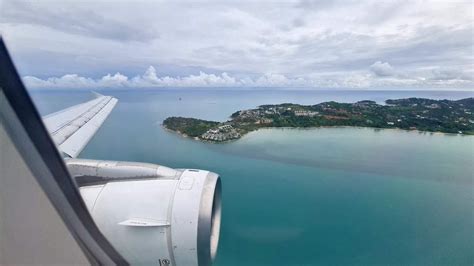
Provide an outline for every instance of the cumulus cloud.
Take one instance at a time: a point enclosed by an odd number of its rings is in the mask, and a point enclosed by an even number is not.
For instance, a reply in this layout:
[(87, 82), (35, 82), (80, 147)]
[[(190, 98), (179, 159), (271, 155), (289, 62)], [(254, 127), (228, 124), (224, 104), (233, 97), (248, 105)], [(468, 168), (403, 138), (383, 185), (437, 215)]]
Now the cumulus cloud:
[(275, 74), (269, 73), (255, 79), (234, 77), (225, 72), (218, 74), (209, 74), (201, 71), (196, 75), (190, 75), (182, 77), (158, 76), (155, 67), (149, 66), (147, 70), (143, 74), (130, 78), (119, 73), (113, 75), (108, 74), (98, 79), (94, 79), (80, 76), (76, 74), (69, 74), (59, 77), (54, 77), (45, 79), (41, 79), (33, 76), (26, 76), (22, 78), (28, 88), (118, 88), (123, 87), (138, 88), (171, 87), (279, 87), (294, 86), (299, 87), (309, 85), (302, 79), (298, 78), (292, 79), (280, 74)]
[(35, 88), (59, 88), (57, 87), (64, 88), (89, 88), (94, 86), (97, 82), (90, 78), (82, 77), (76, 74), (67, 74), (60, 77), (52, 77), (45, 80), (32, 76), (25, 76), (23, 80), (28, 87)]
[(395, 75), (395, 71), (393, 67), (387, 62), (384, 62), (378, 61), (376, 62), (370, 66), (370, 70), (376, 75), (382, 77), (392, 76)]
[(99, 82), (100, 83), (107, 87), (109, 87), (126, 86), (128, 83), (128, 77), (117, 72), (115, 75), (107, 74), (108, 75), (102, 77)]
[(183, 77), (169, 77), (171, 76), (158, 77), (156, 70), (153, 66), (150, 66), (143, 75), (134, 77), (128, 85), (132, 87), (237, 87), (243, 85), (233, 77), (230, 76), (225, 72), (219, 75), (212, 74), (208, 74), (204, 72), (200, 71), (198, 75), (191, 75)]
[[(118, 72), (114, 75), (108, 74), (98, 79), (94, 79), (74, 74), (67, 74), (60, 77), (54, 77), (43, 79), (32, 76), (24, 76), (23, 80), (26, 86), (33, 89), (41, 88), (45, 89), (64, 88), (80, 89), (121, 88), (161, 88), (198, 87), (227, 88), (244, 87), (251, 88), (255, 87), (264, 88), (355, 88), (363, 89), (368, 88), (400, 87), (433, 88), (443, 88), (453, 86), (460, 88), (473, 87), (474, 81), (466, 72), (453, 72), (437, 70), (425, 71), (425, 76), (409, 74), (386, 75), (375, 76), (369, 72), (360, 72), (347, 75), (347, 73), (338, 73), (330, 75), (316, 75), (308, 78), (296, 77), (288, 77), (282, 74), (268, 73), (254, 78), (246, 77), (236, 77), (224, 72), (218, 74), (208, 73), (201, 71), (197, 74), (193, 74), (181, 77), (159, 76), (155, 67), (150, 66), (143, 74), (130, 78)], [(388, 63), (379, 63), (384, 71)]]
[[(337, 87), (416, 86), (443, 86), (454, 89), (471, 84), (474, 71), (472, 49), (473, 45), (472, 0), (451, 1), (425, 0), (402, 1), (344, 0), (233, 1), (218, 2), (212, 1), (142, 1), (138, 4), (132, 1), (40, 1), (16, 0), (5, 2), (0, 11), (0, 29), (19, 71), (35, 84), (47, 84), (66, 83), (67, 73), (77, 73), (66, 86), (72, 87), (87, 84), (122, 87), (203, 86), (285, 86), (292, 87), (305, 86), (317, 88)], [(135, 77), (148, 64), (158, 67)], [(88, 78), (118, 71), (121, 73), (92, 80)], [(58, 77), (38, 81), (32, 77)]]

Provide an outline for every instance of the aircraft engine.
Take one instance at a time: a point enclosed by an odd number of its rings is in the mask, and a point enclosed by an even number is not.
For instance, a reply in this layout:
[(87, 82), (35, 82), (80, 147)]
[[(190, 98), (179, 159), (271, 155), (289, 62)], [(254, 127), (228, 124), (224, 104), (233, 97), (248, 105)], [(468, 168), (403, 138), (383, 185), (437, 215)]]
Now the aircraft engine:
[(221, 183), (218, 175), (209, 171), (190, 169), (173, 169), (159, 165), (130, 162), (104, 161), (80, 159), (67, 159), (66, 163), (71, 174), (78, 185), (82, 196), (96, 224), (111, 243), (130, 264), (137, 264), (190, 266), (195, 265), (210, 265), (215, 257), (218, 245), (221, 216)]

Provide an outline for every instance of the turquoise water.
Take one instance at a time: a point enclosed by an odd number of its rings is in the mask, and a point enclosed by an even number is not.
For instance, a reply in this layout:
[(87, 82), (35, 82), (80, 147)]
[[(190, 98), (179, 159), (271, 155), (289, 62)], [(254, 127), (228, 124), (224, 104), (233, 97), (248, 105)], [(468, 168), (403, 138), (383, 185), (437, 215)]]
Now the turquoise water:
[[(167, 90), (159, 91), (127, 91), (114, 90), (105, 92), (120, 98), (117, 107), (81, 155), (82, 158), (144, 161), (180, 168), (200, 168), (220, 173), (223, 184), (223, 219), (220, 247), (215, 265), (350, 265), (359, 264), (474, 265), (474, 195), (473, 191), (474, 171), (474, 136), (464, 136), (362, 128), (268, 129), (252, 132), (236, 142), (224, 144), (208, 144), (186, 139), (162, 129), (160, 123), (169, 115), (191, 116), (206, 119), (224, 120), (234, 111), (263, 104), (289, 102), (312, 104), (329, 100), (351, 102), (368, 98), (382, 103), (386, 98), (420, 97), (457, 99), (474, 96), (468, 92), (366, 92), (348, 91), (344, 92), (272, 91)], [(45, 114), (91, 98), (87, 92), (48, 91), (32, 93), (41, 113)]]

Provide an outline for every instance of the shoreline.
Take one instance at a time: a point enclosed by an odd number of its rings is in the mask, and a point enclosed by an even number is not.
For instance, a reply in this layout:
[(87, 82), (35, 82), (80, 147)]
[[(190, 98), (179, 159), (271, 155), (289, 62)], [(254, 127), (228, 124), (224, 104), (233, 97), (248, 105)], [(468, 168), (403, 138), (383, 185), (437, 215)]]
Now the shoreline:
[(467, 134), (449, 133), (438, 131), (429, 131), (415, 130), (396, 128), (381, 128), (373, 127), (351, 126), (329, 126), (307, 127), (261, 127), (246, 133), (237, 139), (233, 139), (224, 141), (212, 141), (201, 139), (198, 137), (191, 137), (179, 131), (175, 131), (166, 127), (165, 125), (161, 123), (161, 127), (168, 131), (181, 136), (182, 137), (204, 143), (219, 144), (224, 144), (237, 141), (241, 139), (249, 134), (253, 132), (257, 132), (261, 130), (268, 130), (268, 129), (272, 130), (276, 129), (289, 130), (310, 130), (321, 129), (342, 128), (353, 129), (351, 128), (362, 129), (385, 130), (391, 130), (403, 132), (418, 133), (422, 133), (426, 134), (427, 133), (435, 135), (456, 136), (466, 137), (469, 136), (474, 136), (471, 134)]
[(316, 127), (262, 127), (257, 129), (253, 131), (248, 132), (247, 134), (262, 129), (296, 129), (303, 130), (307, 129), (310, 130), (322, 128), (356, 128), (363, 129), (386, 130), (393, 130), (405, 132), (410, 132), (427, 133), (443, 135), (456, 136), (474, 136), (474, 134), (468, 134), (450, 133), (439, 131), (426, 131), (415, 129), (390, 128), (365, 127), (363, 126), (318, 126)]
[(248, 133), (264, 128), (299, 129), (338, 128), (351, 128), (392, 129), (422, 133), (454, 135), (474, 135), (474, 97), (454, 101), (419, 98), (393, 99), (386, 100), (384, 105), (371, 100), (365, 100), (354, 103), (325, 102), (314, 105), (304, 105), (289, 103), (285, 103), (274, 105), (261, 105), (255, 108), (237, 111), (231, 114), (228, 121), (224, 122), (210, 121), (201, 119), (184, 117), (167, 117), (162, 124), (168, 126), (170, 130), (178, 133), (185, 137), (193, 136), (197, 140), (214, 143), (226, 142), (240, 139)]
[[(198, 137), (192, 137), (184, 133), (167, 128), (162, 122), (161, 124), (159, 125), (167, 131), (178, 135), (184, 138), (200, 142), (205, 143), (219, 144), (223, 144), (231, 142), (237, 141), (242, 138), (235, 139), (232, 139), (224, 141), (218, 141), (220, 142), (214, 141), (212, 141), (201, 139)], [(251, 132), (249, 132), (244, 135), (246, 135)]]

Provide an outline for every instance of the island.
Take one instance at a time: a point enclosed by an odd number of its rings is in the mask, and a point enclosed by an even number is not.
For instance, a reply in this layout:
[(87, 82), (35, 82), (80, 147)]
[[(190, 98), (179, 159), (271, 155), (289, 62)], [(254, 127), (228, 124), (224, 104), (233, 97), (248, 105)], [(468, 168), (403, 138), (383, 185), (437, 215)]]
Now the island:
[(384, 104), (378, 104), (373, 101), (367, 100), (351, 103), (325, 102), (313, 105), (304, 105), (288, 103), (269, 105), (262, 105), (254, 109), (242, 110), (233, 113), (228, 121), (222, 122), (210, 121), (193, 118), (177, 117), (168, 117), (163, 122), (163, 126), (167, 129), (199, 140), (213, 142), (222, 142), (239, 139), (247, 133), (262, 128), (280, 128), (284, 127), (293, 128), (328, 127), (342, 126), (383, 128), (395, 128), (399, 129), (474, 135), (474, 97), (457, 100), (437, 100), (421, 98), (393, 99), (386, 100)]

